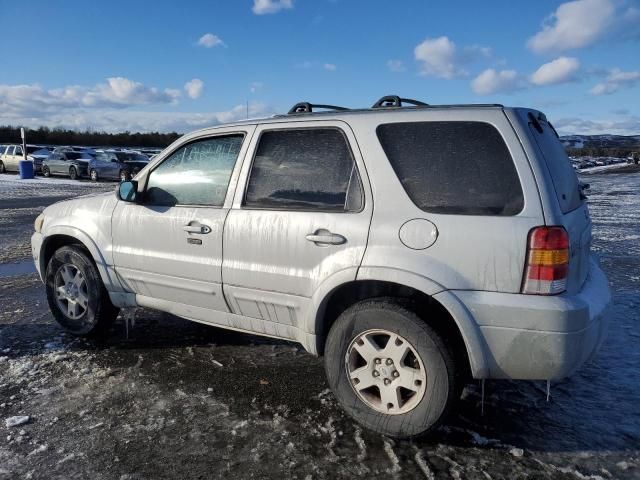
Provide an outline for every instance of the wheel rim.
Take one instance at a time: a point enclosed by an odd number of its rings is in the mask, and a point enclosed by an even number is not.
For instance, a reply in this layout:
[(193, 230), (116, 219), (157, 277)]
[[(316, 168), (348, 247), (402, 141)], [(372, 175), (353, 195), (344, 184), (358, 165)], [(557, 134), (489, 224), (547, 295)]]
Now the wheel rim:
[(427, 377), (423, 362), (414, 347), (404, 337), (386, 330), (375, 329), (365, 331), (352, 340), (345, 355), (345, 366), (348, 379), (356, 395), (368, 406), (379, 412), (391, 415), (403, 414), (412, 410), (420, 403), (426, 391)]
[(43, 174), (45, 177), (49, 176), (49, 171), (48, 167), (43, 167)]
[(121, 172), (120, 175), (120, 180), (123, 182), (127, 180), (127, 176), (125, 172)]
[(69, 318), (73, 320), (77, 320), (83, 317), (87, 311), (89, 298), (86, 279), (82, 272), (75, 266), (71, 264), (64, 264), (57, 271), (55, 277), (55, 292), (57, 305), (61, 312)]
[(91, 170), (91, 179), (95, 181), (97, 180), (97, 172), (95, 170)]
[(72, 167), (70, 170), (70, 175), (71, 179), (75, 179), (77, 175), (76, 169)]

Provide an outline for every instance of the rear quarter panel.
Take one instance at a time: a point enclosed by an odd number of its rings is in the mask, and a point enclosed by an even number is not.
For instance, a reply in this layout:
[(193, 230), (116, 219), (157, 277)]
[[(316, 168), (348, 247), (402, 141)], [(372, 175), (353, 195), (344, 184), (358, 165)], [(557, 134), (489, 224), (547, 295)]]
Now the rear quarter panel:
[[(408, 272), (422, 277), (446, 289), (497, 291), (515, 293), (520, 291), (525, 258), (528, 233), (530, 229), (544, 223), (538, 190), (530, 165), (517, 136), (502, 109), (476, 109), (430, 109), (417, 112), (386, 112), (380, 115), (350, 119), (366, 162), (368, 173), (376, 201), (368, 245), (358, 279), (364, 279), (374, 270), (378, 276), (388, 271), (390, 278), (398, 278), (398, 272)], [(380, 123), (411, 122), (417, 121), (477, 121), (491, 124), (500, 132), (512, 156), (524, 194), (524, 209), (516, 216), (443, 215), (422, 211), (410, 200), (389, 162), (376, 134), (376, 128)], [(417, 218), (428, 220), (437, 226), (438, 236), (434, 245), (422, 250), (414, 250), (407, 247), (399, 240), (399, 229), (406, 221)]]

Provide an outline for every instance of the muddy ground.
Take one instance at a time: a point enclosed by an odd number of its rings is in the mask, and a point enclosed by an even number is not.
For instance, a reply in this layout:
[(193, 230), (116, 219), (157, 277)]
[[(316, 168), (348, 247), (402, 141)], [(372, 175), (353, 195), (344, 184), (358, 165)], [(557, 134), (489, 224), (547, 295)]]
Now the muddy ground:
[[(640, 479), (640, 173), (590, 175), (590, 201), (594, 224), (594, 247), (611, 282), (615, 300), (609, 337), (598, 356), (574, 377), (552, 385), (550, 402), (546, 403), (544, 382), (487, 382), (483, 416), (478, 384), (467, 387), (456, 413), (433, 437), (415, 442), (395, 442), (362, 429), (343, 414), (324, 380), (322, 361), (309, 355), (294, 344), (224, 331), (148, 310), (129, 311), (119, 318), (106, 342), (97, 344), (67, 336), (55, 323), (47, 307), (43, 288), (28, 261), (30, 232), (36, 215), (47, 205), (62, 198), (112, 189), (114, 184), (35, 182), (25, 185), (3, 175), (0, 179), (0, 479), (63, 479), (310, 478), (541, 479)], [(27, 424), (7, 427), (4, 420), (17, 415), (30, 416)]]

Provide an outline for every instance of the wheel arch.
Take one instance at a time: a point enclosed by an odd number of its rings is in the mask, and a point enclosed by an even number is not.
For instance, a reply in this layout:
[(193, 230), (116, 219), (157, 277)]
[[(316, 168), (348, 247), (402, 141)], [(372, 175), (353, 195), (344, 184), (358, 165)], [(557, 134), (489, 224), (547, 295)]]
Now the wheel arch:
[(364, 280), (356, 280), (339, 284), (325, 296), (319, 304), (315, 317), (316, 347), (317, 352), (322, 355), (329, 330), (339, 315), (352, 305), (363, 300), (385, 297), (398, 298), (401, 302), (406, 303), (433, 328), (438, 332), (451, 347), (458, 363), (462, 364), (465, 375), (475, 378), (485, 378), (488, 374), (479, 329), (469, 313), (453, 294), (447, 291), (433, 292), (433, 288), (429, 293), (402, 282), (371, 278)]
[(44, 277), (49, 260), (56, 250), (64, 246), (77, 245), (85, 249), (93, 261), (107, 290), (121, 290), (120, 282), (116, 279), (115, 272), (110, 267), (100, 250), (87, 234), (81, 230), (74, 227), (56, 226), (46, 232), (47, 234), (42, 243), (39, 257), (40, 269)]

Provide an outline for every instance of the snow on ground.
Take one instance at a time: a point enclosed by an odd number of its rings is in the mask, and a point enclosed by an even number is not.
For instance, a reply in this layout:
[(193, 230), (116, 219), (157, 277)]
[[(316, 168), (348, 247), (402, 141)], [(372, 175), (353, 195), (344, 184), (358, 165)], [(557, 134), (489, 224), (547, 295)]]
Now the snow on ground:
[(601, 173), (610, 170), (614, 170), (622, 168), (628, 168), (630, 164), (624, 163), (616, 163), (618, 164), (613, 164), (601, 166), (592, 167), (578, 170), (578, 173), (582, 174), (586, 174)]

